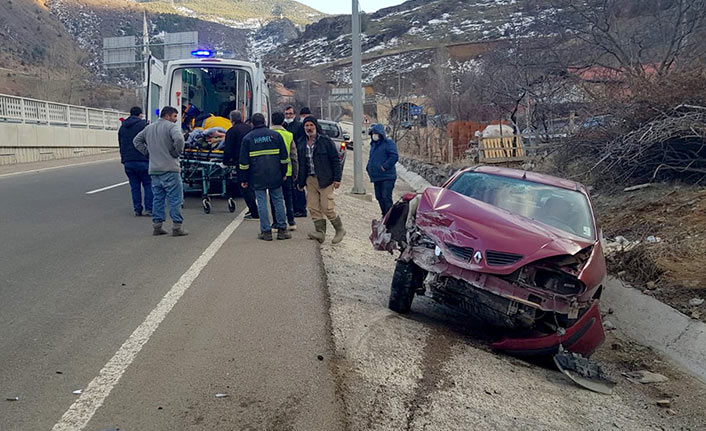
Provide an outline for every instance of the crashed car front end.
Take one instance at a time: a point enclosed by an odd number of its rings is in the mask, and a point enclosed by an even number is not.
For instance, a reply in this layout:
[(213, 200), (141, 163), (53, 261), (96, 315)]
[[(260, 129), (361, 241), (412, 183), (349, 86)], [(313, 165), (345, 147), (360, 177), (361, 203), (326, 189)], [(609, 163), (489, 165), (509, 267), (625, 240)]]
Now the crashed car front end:
[(383, 220), (374, 222), (371, 240), (376, 249), (390, 252), (400, 250), (399, 262), (413, 263), (424, 273), (423, 282), (415, 288), (417, 294), (423, 294), (504, 331), (509, 337), (493, 344), (494, 348), (520, 355), (542, 355), (556, 353), (560, 346), (569, 351), (589, 356), (605, 339), (598, 307), (602, 282), (605, 275), (605, 262), (599, 239), (571, 235), (554, 227), (459, 194), (446, 188), (429, 187), (422, 195), (407, 195), (393, 207)]

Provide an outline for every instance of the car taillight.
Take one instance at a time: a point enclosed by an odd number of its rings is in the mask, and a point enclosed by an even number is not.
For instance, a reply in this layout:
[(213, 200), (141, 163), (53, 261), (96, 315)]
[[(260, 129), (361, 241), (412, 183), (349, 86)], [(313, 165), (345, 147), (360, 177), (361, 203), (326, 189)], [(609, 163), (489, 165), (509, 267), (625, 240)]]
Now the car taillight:
[(343, 142), (341, 144), (341, 150), (345, 150), (346, 148), (346, 144), (347, 143)]

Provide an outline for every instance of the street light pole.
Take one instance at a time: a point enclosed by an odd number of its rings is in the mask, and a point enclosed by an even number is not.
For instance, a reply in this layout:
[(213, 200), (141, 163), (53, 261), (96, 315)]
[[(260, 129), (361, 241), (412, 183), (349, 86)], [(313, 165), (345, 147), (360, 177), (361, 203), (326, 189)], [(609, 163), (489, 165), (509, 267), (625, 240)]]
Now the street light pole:
[(362, 89), (362, 69), (360, 32), (361, 30), (358, 0), (352, 0), (352, 77), (353, 107), (353, 129), (354, 155), (354, 185), (352, 191), (353, 194), (366, 194), (365, 188), (363, 184), (363, 172), (362, 168), (363, 160), (362, 154), (363, 150), (362, 141), (362, 122), (363, 112)]

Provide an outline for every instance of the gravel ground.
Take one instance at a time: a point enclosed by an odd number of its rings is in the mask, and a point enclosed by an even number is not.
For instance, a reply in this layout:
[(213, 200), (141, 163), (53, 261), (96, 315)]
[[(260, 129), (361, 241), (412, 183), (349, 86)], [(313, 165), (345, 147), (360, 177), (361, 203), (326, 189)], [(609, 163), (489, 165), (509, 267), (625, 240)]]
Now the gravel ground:
[[(330, 314), (336, 355), (335, 364), (351, 430), (418, 430), (519, 429), (550, 430), (561, 429), (594, 430), (618, 429), (631, 430), (706, 429), (706, 391), (700, 383), (666, 365), (652, 352), (626, 339), (614, 330), (596, 356), (618, 383), (613, 395), (607, 396), (594, 393), (576, 386), (557, 371), (492, 352), (484, 341), (482, 328), (468, 324), (464, 318), (425, 298), (416, 297), (410, 315), (402, 316), (386, 309), (395, 256), (374, 251), (368, 239), (372, 219), (380, 216), (377, 203), (345, 193), (353, 183), (353, 158), (350, 152), (342, 187), (336, 196), (336, 205), (349, 234), (341, 244), (333, 246), (328, 242), (320, 248), (330, 291)], [(666, 383), (643, 385), (629, 383), (620, 373), (645, 367), (664, 374), (671, 379)], [(413, 189), (398, 179), (395, 197)], [(673, 400), (671, 409), (659, 408), (655, 401), (666, 398)], [(367, 184), (368, 193), (372, 191), (372, 184)]]

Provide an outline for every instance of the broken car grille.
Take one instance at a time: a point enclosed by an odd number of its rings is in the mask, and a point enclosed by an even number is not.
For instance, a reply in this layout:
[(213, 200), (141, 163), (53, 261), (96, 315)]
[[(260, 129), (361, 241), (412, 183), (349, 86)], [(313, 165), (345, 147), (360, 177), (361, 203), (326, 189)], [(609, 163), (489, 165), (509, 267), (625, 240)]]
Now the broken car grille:
[(453, 245), (454, 244), (445, 243), (446, 247), (458, 258), (465, 261), (470, 261), (474, 253), (474, 249), (469, 247), (464, 247)]
[(517, 254), (502, 252), (494, 251), (486, 250), (486, 256), (487, 264), (491, 266), (503, 266), (513, 264), (517, 262), (523, 258), (523, 256)]

